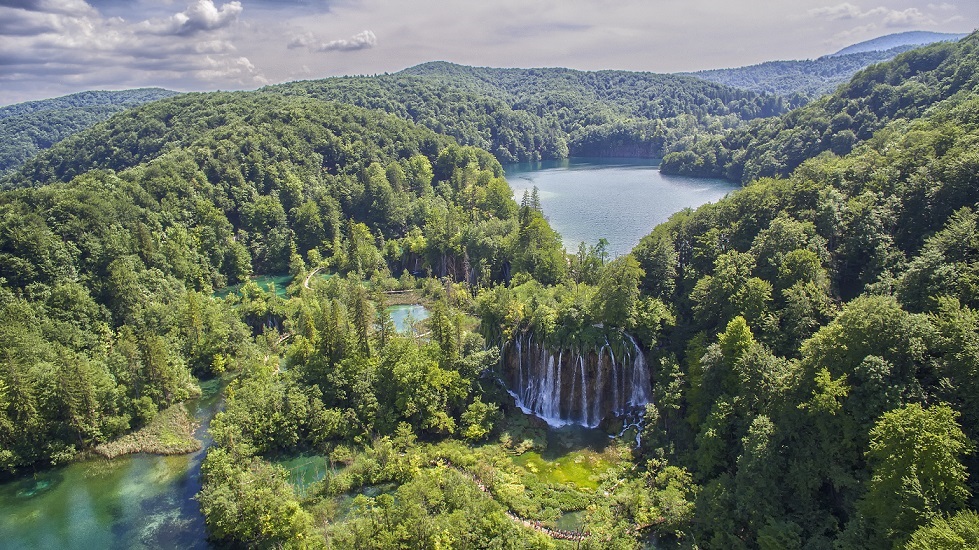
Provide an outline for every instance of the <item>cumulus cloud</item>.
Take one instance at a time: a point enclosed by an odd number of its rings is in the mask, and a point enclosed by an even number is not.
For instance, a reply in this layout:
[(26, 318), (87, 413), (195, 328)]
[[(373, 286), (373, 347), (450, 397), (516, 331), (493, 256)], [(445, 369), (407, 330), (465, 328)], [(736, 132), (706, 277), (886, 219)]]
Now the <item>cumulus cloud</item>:
[(832, 6), (810, 9), (808, 12), (810, 16), (819, 17), (824, 17), (833, 20), (843, 20), (860, 19), (878, 15), (882, 15), (891, 10), (882, 7), (878, 7), (865, 11), (853, 4), (847, 2)]
[(119, 17), (105, 17), (82, 1), (68, 0), (56, 3), (61, 9), (52, 9), (49, 0), (0, 0), (0, 102), (19, 99), (28, 93), (54, 95), (91, 87), (123, 87), (157, 85), (181, 89), (250, 87), (268, 82), (255, 65), (238, 51), (234, 43), (239, 31), (233, 24), (242, 12), (241, 2), (233, 1), (217, 7), (212, 0), (194, 0), (183, 10), (171, 15), (132, 23)]
[(320, 52), (343, 51), (353, 51), (367, 49), (374, 47), (378, 43), (375, 34), (370, 30), (365, 30), (347, 39), (340, 39), (321, 44), (315, 47), (314, 51)]
[(83, 0), (0, 0), (0, 6), (34, 12), (60, 14), (73, 15), (92, 15), (96, 13), (95, 9)]
[[(935, 18), (919, 9), (914, 7), (901, 10), (892, 9), (881, 6), (865, 10), (849, 2), (845, 2), (837, 5), (816, 8), (808, 10), (808, 14), (813, 17), (824, 18), (835, 21), (858, 20), (872, 20), (887, 28), (903, 28), (929, 26), (937, 25)], [(927, 9), (933, 11), (954, 11), (956, 6), (944, 3), (939, 5), (933, 4), (928, 4)]]
[(291, 41), (287, 45), (288, 49), (302, 48), (311, 46), (317, 41), (311, 32), (307, 32), (300, 35), (294, 36)]
[(190, 36), (205, 31), (210, 31), (223, 28), (237, 21), (238, 17), (243, 10), (241, 3), (237, 0), (225, 4), (218, 8), (212, 0), (199, 0), (194, 4), (190, 5), (185, 11), (175, 14), (166, 20), (158, 22), (148, 21), (143, 24), (151, 33), (180, 36)]
[(937, 24), (932, 18), (924, 14), (918, 8), (910, 8), (900, 11), (894, 10), (890, 11), (884, 18), (884, 25), (887, 27), (907, 27), (931, 25)]
[(373, 31), (369, 30), (365, 30), (347, 39), (339, 39), (324, 43), (319, 41), (311, 32), (307, 32), (294, 36), (287, 44), (288, 49), (306, 48), (312, 52), (354, 51), (372, 48), (377, 45), (377, 38)]

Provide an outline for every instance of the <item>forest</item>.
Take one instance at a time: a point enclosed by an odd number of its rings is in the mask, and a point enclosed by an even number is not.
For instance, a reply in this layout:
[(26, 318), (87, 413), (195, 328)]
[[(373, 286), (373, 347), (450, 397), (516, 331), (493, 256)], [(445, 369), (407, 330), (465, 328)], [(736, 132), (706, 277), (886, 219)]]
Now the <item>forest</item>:
[[(720, 95), (697, 111), (683, 94), (655, 103), (641, 99), (653, 85), (643, 74), (554, 71), (542, 75), (435, 65), (411, 75), (301, 83), (253, 92), (185, 94), (137, 106), (56, 144), (1, 181), (0, 230), (0, 478), (68, 462), (146, 425), (217, 377), (228, 381), (223, 408), (213, 419), (198, 499), (212, 543), (234, 548), (501, 548), (934, 549), (978, 546), (979, 331), (979, 205), (979, 33), (958, 42), (914, 50), (860, 72), (834, 95), (774, 118), (786, 106), (704, 85)], [(480, 144), (418, 118), (476, 98), (500, 112), (574, 141), (646, 111), (656, 127), (669, 117), (770, 116), (742, 130), (707, 136), (664, 162), (664, 170), (734, 176), (746, 186), (716, 203), (682, 211), (656, 227), (627, 255), (610, 259), (599, 242), (566, 252), (533, 191), (516, 201), (503, 171), (499, 136)], [(550, 382), (552, 414), (585, 421), (605, 442), (604, 448), (561, 455), (545, 424), (517, 408), (532, 368)], [(396, 330), (386, 307), (397, 296), (427, 305), (431, 315), (406, 332)], [(553, 91), (568, 81), (619, 106), (617, 111), (591, 110), (598, 103), (566, 91), (567, 108), (555, 109), (556, 96), (532, 94), (537, 77)], [(298, 485), (283, 463), (296, 456), (317, 457), (331, 468), (320, 480)], [(289, 274), (284, 289), (259, 287), (255, 275)], [(390, 101), (394, 115), (336, 101)], [(436, 75), (446, 71), (462, 91), (438, 93)], [(459, 125), (479, 109), (469, 108), (453, 119)]]
[[(616, 71), (583, 72), (564, 69), (499, 69), (464, 67), (441, 61), (412, 67), (395, 74), (302, 81), (264, 87), (261, 91), (268, 94), (307, 97), (350, 104), (397, 116), (456, 139), (457, 143), (489, 150), (502, 163), (583, 156), (660, 158), (694, 135), (741, 126), (745, 121), (781, 114), (809, 100), (800, 96), (788, 99), (716, 84), (690, 76)], [(144, 103), (176, 94), (165, 90), (145, 89), (120, 92), (88, 92), (47, 100), (26, 103), (0, 108), (0, 176), (9, 176), (26, 164), (40, 167), (57, 161), (64, 153), (45, 153), (53, 145), (112, 116)], [(26, 185), (30, 178), (45, 179), (28, 168), (19, 184)], [(183, 139), (168, 133), (167, 139)]]
[(778, 97), (727, 87), (691, 77), (620, 71), (576, 71), (568, 69), (502, 69), (469, 67), (443, 62), (428, 62), (394, 74), (371, 77), (349, 77), (291, 83), (264, 88), (266, 92), (311, 96), (390, 112), (457, 139), (460, 144), (480, 147), (494, 154), (502, 163), (581, 156), (661, 158), (677, 141), (699, 129), (735, 127), (743, 121), (785, 113), (792, 104)]

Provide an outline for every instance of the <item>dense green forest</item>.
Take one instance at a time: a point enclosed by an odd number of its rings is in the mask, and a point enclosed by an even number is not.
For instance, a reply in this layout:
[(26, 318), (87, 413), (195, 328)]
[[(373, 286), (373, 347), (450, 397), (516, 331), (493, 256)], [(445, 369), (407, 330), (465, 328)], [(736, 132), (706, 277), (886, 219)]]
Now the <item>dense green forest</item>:
[[(391, 75), (368, 77), (344, 77), (284, 84), (263, 88), (264, 93), (343, 102), (396, 115), (456, 139), (459, 144), (475, 146), (491, 152), (502, 162), (565, 158), (569, 156), (618, 156), (659, 158), (685, 138), (698, 133), (736, 127), (748, 120), (784, 113), (794, 104), (775, 97), (726, 87), (691, 77), (617, 71), (585, 72), (562, 69), (537, 69), (529, 70), (474, 68), (442, 63), (428, 63)], [(26, 170), (6, 183), (7, 188), (81, 173), (72, 161), (52, 174), (50, 164), (65, 164), (66, 151), (93, 146), (74, 141), (49, 154), (37, 155), (57, 142), (132, 106), (173, 95), (163, 90), (133, 90), (126, 92), (87, 92), (50, 100), (14, 105), (0, 110), (0, 134), (7, 137), (0, 146), (0, 176), (10, 173), (31, 158)], [(151, 148), (188, 138), (168, 129), (159, 115), (145, 114), (129, 114), (129, 131), (153, 133), (157, 142)], [(86, 134), (88, 142), (119, 141), (120, 122), (97, 133)], [(100, 166), (113, 167), (103, 143), (103, 151), (88, 153), (103, 159)], [(132, 152), (120, 151), (125, 163)], [(83, 162), (82, 171), (95, 165)], [(196, 135), (198, 124), (190, 129)], [(140, 140), (139, 148), (148, 147)]]
[(722, 177), (745, 183), (761, 177), (786, 176), (803, 162), (827, 150), (842, 156), (893, 120), (917, 118), (940, 102), (972, 92), (979, 81), (975, 71), (979, 56), (979, 38), (973, 34), (956, 43), (940, 43), (903, 53), (890, 62), (866, 68), (834, 93), (785, 116), (756, 121), (744, 127), (721, 133), (705, 133), (690, 141), (688, 149), (665, 155), (662, 169), (666, 173)]
[(389, 75), (335, 78), (271, 86), (264, 91), (346, 102), (392, 113), (457, 139), (460, 143), (487, 149), (503, 163), (577, 156), (613, 156), (659, 158), (676, 142), (697, 130), (730, 128), (744, 121), (783, 113), (791, 106), (781, 99), (726, 87), (690, 77), (619, 71), (584, 72), (567, 69), (502, 69), (470, 67), (435, 61)]
[(700, 71), (686, 74), (727, 86), (789, 98), (798, 95), (811, 100), (832, 92), (840, 85), (849, 81), (854, 74), (870, 65), (889, 60), (899, 54), (918, 46), (900, 46), (891, 49), (821, 57), (815, 59), (791, 61), (772, 61), (750, 66), (727, 69), (717, 69)]
[(177, 92), (155, 88), (146, 88), (115, 92), (93, 91), (79, 93), (52, 99), (21, 103), (0, 108), (0, 177), (19, 167), (29, 158), (72, 135), (129, 108), (173, 95)]
[[(79, 452), (148, 424), (162, 408), (199, 394), (199, 380), (229, 376), (224, 409), (214, 417), (199, 500), (213, 542), (234, 547), (355, 548), (881, 548), (961, 548), (979, 545), (976, 508), (979, 424), (979, 293), (973, 280), (979, 255), (979, 125), (978, 34), (959, 42), (913, 51), (862, 72), (833, 96), (751, 128), (772, 127), (772, 154), (786, 154), (772, 179), (753, 169), (745, 188), (716, 203), (678, 213), (656, 228), (628, 255), (609, 260), (599, 244), (566, 252), (532, 192), (517, 203), (494, 154), (377, 108), (404, 92), (402, 107), (441, 104), (414, 100), (436, 76), (330, 80), (250, 93), (187, 94), (137, 107), (63, 141), (5, 179), (0, 208), (0, 476), (72, 460)], [(598, 425), (604, 448), (559, 453), (544, 424), (519, 412), (505, 386), (508, 357), (526, 338), (552, 350), (599, 348), (621, 358), (628, 341), (649, 364), (651, 404)], [(558, 131), (590, 110), (553, 115), (550, 97), (519, 86), (530, 74), (462, 69), (463, 91), (509, 106), (509, 96), (544, 106), (536, 116)], [(395, 295), (428, 304), (430, 317), (408, 333), (395, 330), (385, 307)], [(299, 487), (282, 461), (312, 455), (332, 465), (324, 479)], [(545, 75), (557, 90), (565, 78), (598, 96), (616, 89), (606, 75), (558, 71)], [(632, 91), (648, 85), (638, 77), (623, 84), (614, 116), (635, 116)], [(294, 278), (284, 293), (262, 291), (251, 275), (287, 273)], [(324, 101), (333, 86), (377, 103), (370, 109)], [(821, 147), (825, 134), (852, 138), (843, 148)], [(707, 144), (732, 143), (736, 130)], [(575, 517), (573, 532), (558, 521)], [(236, 284), (222, 299), (214, 290)]]
[[(3, 471), (10, 472), (38, 461), (56, 461), (147, 421), (159, 408), (195, 394), (194, 377), (213, 375), (248, 356), (246, 336), (282, 322), (270, 305), (236, 306), (207, 298), (212, 289), (245, 281), (251, 273), (299, 272), (305, 260), (378, 281), (391, 265), (399, 276), (408, 264), (414, 270), (490, 282), (531, 270), (545, 273), (560, 242), (545, 224), (530, 225), (517, 234), (517, 209), (497, 161), (485, 152), (453, 145), (451, 141), (392, 117), (322, 102), (254, 94), (188, 95), (143, 107), (168, 121), (188, 142), (161, 152), (146, 132), (141, 150), (134, 140), (125, 146), (135, 154), (126, 160), (114, 154), (112, 169), (90, 169), (69, 182), (3, 193), (2, 265), (5, 361), (0, 407)], [(210, 121), (197, 118), (195, 107), (213, 113)], [(126, 140), (124, 131), (92, 129), (91, 134), (107, 131)], [(79, 172), (87, 156), (74, 161)], [(184, 123), (204, 124), (191, 130)], [(131, 119), (113, 119), (123, 126)]]

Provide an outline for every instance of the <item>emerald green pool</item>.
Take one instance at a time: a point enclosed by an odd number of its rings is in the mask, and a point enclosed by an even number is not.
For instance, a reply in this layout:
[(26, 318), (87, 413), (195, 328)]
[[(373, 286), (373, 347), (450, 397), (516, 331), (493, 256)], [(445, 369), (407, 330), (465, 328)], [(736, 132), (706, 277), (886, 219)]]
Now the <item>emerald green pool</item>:
[(419, 323), (429, 317), (429, 310), (423, 306), (415, 304), (416, 305), (398, 305), (388, 306), (386, 309), (397, 331), (402, 333), (406, 333), (410, 331), (415, 323)]
[(305, 495), (312, 484), (321, 480), (332, 470), (326, 457), (318, 455), (300, 455), (291, 458), (275, 461), (289, 472), (289, 481), (300, 495)]
[[(80, 462), (30, 475), (0, 485), (0, 547), (7, 549), (69, 549), (90, 550), (116, 548), (208, 548), (204, 520), (194, 496), (200, 489), (200, 465), (205, 453), (201, 451), (188, 455), (169, 457), (140, 454), (109, 460), (102, 459)], [(202, 424), (198, 432), (207, 448), (206, 427), (219, 405), (223, 383), (216, 380), (201, 384), (205, 395), (191, 404), (191, 409)]]

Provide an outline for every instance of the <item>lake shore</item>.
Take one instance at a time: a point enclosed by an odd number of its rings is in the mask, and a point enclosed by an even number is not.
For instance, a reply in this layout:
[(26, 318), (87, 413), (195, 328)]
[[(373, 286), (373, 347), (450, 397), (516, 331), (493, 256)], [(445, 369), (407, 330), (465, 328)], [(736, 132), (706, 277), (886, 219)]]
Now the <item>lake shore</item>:
[(198, 451), (202, 448), (202, 443), (193, 436), (198, 424), (183, 403), (179, 403), (160, 412), (143, 428), (112, 441), (98, 445), (91, 451), (96, 455), (111, 459), (127, 454), (146, 453), (168, 456), (186, 454)]

